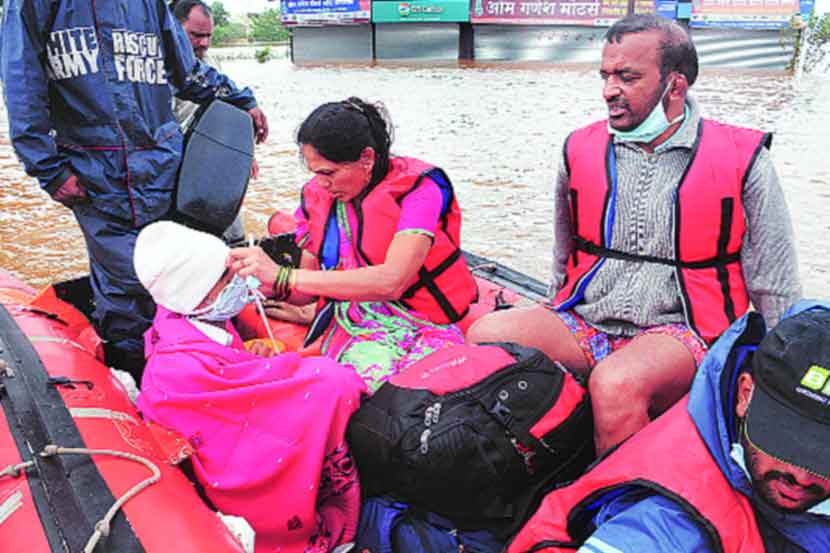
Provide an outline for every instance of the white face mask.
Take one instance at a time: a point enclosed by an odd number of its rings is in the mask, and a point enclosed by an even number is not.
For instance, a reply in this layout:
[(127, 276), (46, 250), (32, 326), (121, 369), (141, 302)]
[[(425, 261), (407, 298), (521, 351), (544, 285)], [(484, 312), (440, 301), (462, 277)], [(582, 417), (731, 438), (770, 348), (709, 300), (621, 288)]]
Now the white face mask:
[(255, 277), (251, 276), (244, 279), (235, 274), (232, 279), (222, 290), (212, 304), (204, 308), (194, 311), (190, 315), (199, 320), (211, 322), (224, 322), (239, 314), (245, 306), (255, 300), (255, 295), (260, 283)]
[(667, 119), (663, 105), (663, 99), (674, 83), (674, 80), (670, 80), (667, 85), (656, 104), (646, 119), (634, 129), (628, 131), (624, 131), (613, 128), (609, 120), (608, 127), (608, 132), (616, 137), (620, 140), (627, 142), (650, 143), (667, 130), (672, 125), (682, 120), (685, 115), (685, 111), (671, 121)]

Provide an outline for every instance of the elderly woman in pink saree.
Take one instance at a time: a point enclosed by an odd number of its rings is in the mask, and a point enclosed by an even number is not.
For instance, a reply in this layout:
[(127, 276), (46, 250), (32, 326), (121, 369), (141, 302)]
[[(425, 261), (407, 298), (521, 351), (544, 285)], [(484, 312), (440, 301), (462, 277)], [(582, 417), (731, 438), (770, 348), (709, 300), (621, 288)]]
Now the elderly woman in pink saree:
[(359, 487), (356, 471), (344, 439), (348, 417), (356, 410), (365, 387), (354, 372), (324, 357), (301, 357), (294, 352), (261, 357), (265, 350), (248, 351), (228, 319), (252, 299), (252, 286), (224, 270), (229, 249), (217, 238), (166, 221), (147, 226), (138, 236), (134, 261), (139, 278), (158, 304), (155, 320), (145, 336), (147, 362), (137, 403), (145, 418), (183, 434), (193, 446), (195, 474), (209, 498), (220, 511), (244, 517), (256, 532), (255, 552), (327, 552), (353, 538), (359, 512)]

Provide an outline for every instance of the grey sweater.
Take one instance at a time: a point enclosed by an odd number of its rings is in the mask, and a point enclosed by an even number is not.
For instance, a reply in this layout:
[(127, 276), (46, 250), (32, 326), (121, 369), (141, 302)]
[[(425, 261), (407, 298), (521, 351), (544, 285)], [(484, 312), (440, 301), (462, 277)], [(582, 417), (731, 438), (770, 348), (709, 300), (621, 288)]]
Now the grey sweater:
[[(690, 159), (701, 118), (698, 104), (690, 96), (687, 100), (689, 117), (670, 139), (649, 153), (634, 144), (615, 141), (618, 177), (618, 192), (611, 248), (637, 254), (674, 258), (673, 222), (673, 194)], [(768, 325), (774, 326), (785, 309), (802, 296), (792, 226), (782, 190), (768, 151), (764, 148), (751, 167), (742, 196), (746, 225), (740, 257), (742, 270), (752, 304), (765, 318)], [(631, 336), (644, 327), (685, 321), (678, 285), (673, 268), (662, 264), (635, 262), (608, 258), (587, 287), (583, 301), (573, 309), (592, 326), (615, 335)], [(555, 198), (555, 225), (554, 270), (551, 286), (552, 295), (562, 285), (567, 260), (574, 248), (567, 195), (569, 178), (563, 158), (560, 162)]]

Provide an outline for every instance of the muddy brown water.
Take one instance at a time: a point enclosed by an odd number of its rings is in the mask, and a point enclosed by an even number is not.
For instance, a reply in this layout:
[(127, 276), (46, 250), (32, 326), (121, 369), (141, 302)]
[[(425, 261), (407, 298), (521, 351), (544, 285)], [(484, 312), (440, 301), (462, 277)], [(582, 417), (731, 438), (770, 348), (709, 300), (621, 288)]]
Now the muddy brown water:
[[(298, 124), (317, 104), (354, 95), (386, 103), (396, 127), (394, 152), (422, 158), (445, 168), (454, 182), (464, 214), (463, 245), (467, 250), (499, 261), (544, 281), (550, 273), (553, 227), (551, 219), (553, 182), (562, 144), (569, 131), (605, 115), (596, 68), (541, 65), (509, 66), (342, 66), (296, 67), (286, 60), (273, 60), (263, 65), (251, 60), (226, 60), (222, 68), (238, 82), (252, 87), (270, 120), (270, 141), (256, 149), (262, 175), (250, 188), (242, 213), (248, 231), (261, 236), (272, 211), (295, 209), (300, 187), (309, 176), (300, 162), (293, 136)], [(830, 117), (830, 76), (794, 77), (782, 73), (704, 70), (693, 90), (707, 117), (775, 132), (773, 154), (796, 229), (801, 276), (807, 296), (830, 297)], [(50, 200), (23, 171), (9, 143), (5, 106), (0, 112), (0, 267), (36, 286), (82, 274), (88, 269), (82, 237), (70, 212)]]

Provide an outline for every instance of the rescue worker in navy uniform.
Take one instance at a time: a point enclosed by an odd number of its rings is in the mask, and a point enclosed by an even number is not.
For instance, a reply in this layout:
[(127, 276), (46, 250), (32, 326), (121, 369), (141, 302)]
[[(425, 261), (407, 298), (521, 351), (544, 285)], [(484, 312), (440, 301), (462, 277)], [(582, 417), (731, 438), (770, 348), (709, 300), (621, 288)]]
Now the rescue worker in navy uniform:
[(685, 553), (814, 553), (830, 551), (830, 376), (830, 305), (802, 302), (793, 307), (768, 334), (762, 317), (753, 311), (740, 319), (715, 343), (697, 373), (689, 396), (620, 446), (573, 483), (549, 494), (508, 548), (508, 553), (534, 552), (557, 553), (660, 552)]
[(258, 143), (267, 139), (267, 120), (249, 89), (243, 89), (194, 57), (188, 38), (162, 0), (127, 0), (93, 2), (76, 0), (12, 0), (6, 3), (0, 40), (0, 78), (3, 84), (12, 143), (26, 170), (53, 199), (72, 209), (84, 234), (87, 247), (95, 305), (93, 316), (96, 329), (104, 340), (108, 364), (129, 370), (138, 378), (144, 365), (142, 334), (152, 322), (155, 306), (133, 271), (132, 260), (135, 238), (143, 226), (167, 216), (171, 210), (176, 174), (182, 154), (182, 135), (171, 109), (172, 86), (179, 97), (202, 103), (219, 98), (249, 112), (252, 117)]
[(539, 349), (570, 368), (587, 375), (595, 423), (595, 447), (600, 454), (630, 436), (685, 395), (709, 345), (752, 305), (773, 326), (786, 308), (801, 298), (792, 226), (783, 193), (769, 153), (770, 135), (701, 117), (701, 107), (688, 91), (698, 77), (698, 55), (689, 35), (678, 23), (653, 15), (631, 15), (615, 23), (606, 33), (599, 74), (609, 117), (572, 132), (564, 146), (556, 189), (554, 269), (550, 302), (544, 305), (494, 312), (474, 323), (466, 337), (473, 342), (508, 341)]

